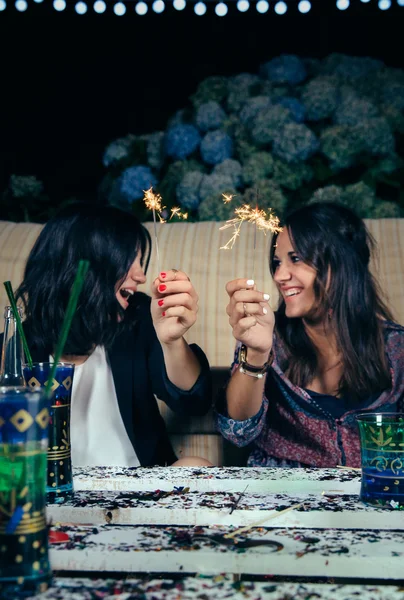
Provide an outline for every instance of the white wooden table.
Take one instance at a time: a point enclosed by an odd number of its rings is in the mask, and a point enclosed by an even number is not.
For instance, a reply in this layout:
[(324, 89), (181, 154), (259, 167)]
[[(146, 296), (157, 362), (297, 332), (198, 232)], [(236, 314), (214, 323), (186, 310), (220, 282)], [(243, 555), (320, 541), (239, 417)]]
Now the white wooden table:
[[(197, 592), (216, 599), (229, 593), (255, 598), (266, 597), (272, 577), (277, 581), (269, 598), (306, 598), (315, 593), (321, 598), (345, 599), (359, 595), (363, 598), (404, 598), (404, 591), (399, 586), (404, 580), (404, 511), (379, 509), (366, 506), (359, 501), (360, 475), (357, 471), (340, 469), (188, 468), (123, 469), (115, 468), (76, 469), (74, 474), (75, 498), (67, 504), (48, 506), (48, 516), (53, 524), (53, 530), (65, 534), (66, 541), (51, 545), (50, 556), (53, 569), (60, 575), (68, 571), (69, 577), (56, 579), (55, 586), (44, 598), (126, 598), (138, 587), (147, 598), (178, 598), (178, 585), (182, 586), (181, 597), (186, 598)], [(79, 579), (71, 575), (92, 574), (99, 579), (102, 572), (117, 575), (117, 581)], [(234, 587), (233, 576), (243, 579), (238, 585), (253, 586), (241, 592)], [(283, 578), (307, 578), (304, 584), (279, 582)], [(109, 590), (111, 594), (97, 595), (97, 585)], [(133, 579), (129, 590), (129, 578), (148, 573), (148, 579)], [(345, 585), (323, 583), (328, 577)], [(193, 574), (177, 584), (178, 575)], [(269, 581), (246, 581), (252, 579), (269, 577)], [(366, 582), (377, 580), (377, 585), (369, 586)], [(249, 529), (234, 534), (241, 526)], [(281, 514), (284, 509), (296, 507)]]

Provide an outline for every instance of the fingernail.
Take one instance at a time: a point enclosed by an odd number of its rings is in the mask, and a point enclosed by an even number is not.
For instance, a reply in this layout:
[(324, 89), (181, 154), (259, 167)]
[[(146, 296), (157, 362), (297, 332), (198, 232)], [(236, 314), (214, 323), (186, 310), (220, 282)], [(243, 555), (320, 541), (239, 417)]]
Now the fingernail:
[(167, 287), (165, 284), (161, 284), (160, 286), (159, 284), (158, 290), (161, 292), (165, 291)]
[(263, 310), (263, 314), (265, 315), (269, 312), (268, 311), (264, 306)]
[(164, 278), (162, 279), (166, 278), (166, 272), (161, 272), (160, 274), (160, 278)]
[(265, 293), (263, 295), (263, 299), (267, 301), (270, 299), (270, 295)]
[(249, 286), (253, 286), (254, 284), (254, 280), (250, 279), (248, 280), (247, 280), (246, 284)]
[(163, 318), (164, 316), (165, 318), (166, 313), (164, 310), (162, 313)]
[(161, 298), (158, 302), (159, 307), (160, 306), (163, 306), (164, 302), (163, 298), (162, 300)]

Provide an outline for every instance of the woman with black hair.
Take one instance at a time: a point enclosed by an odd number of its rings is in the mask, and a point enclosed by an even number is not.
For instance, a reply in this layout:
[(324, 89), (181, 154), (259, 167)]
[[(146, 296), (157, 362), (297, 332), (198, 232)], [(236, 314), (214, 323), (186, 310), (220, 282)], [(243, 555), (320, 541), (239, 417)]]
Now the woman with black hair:
[[(152, 282), (152, 298), (136, 290), (138, 285), (145, 283), (151, 248), (150, 235), (135, 216), (111, 207), (98, 207), (74, 203), (63, 210), (44, 226), (28, 258), (23, 281), (17, 292), (25, 307), (25, 330), (34, 362), (51, 360), (60, 331), (79, 260), (86, 259), (90, 264), (64, 351), (63, 360), (75, 363), (71, 416), (72, 465), (134, 466), (169, 465), (176, 461), (155, 396), (165, 401), (174, 411), (192, 415), (203, 415), (210, 408), (211, 386), (209, 366), (203, 351), (196, 345), (188, 346), (183, 336), (196, 320), (198, 297), (188, 277), (182, 271), (170, 270), (162, 273)], [(183, 459), (184, 464), (211, 464), (203, 459)]]
[(234, 336), (238, 340), (232, 374), (226, 390), (218, 404), (218, 427), (224, 436), (239, 447), (254, 443), (247, 463), (252, 466), (329, 467), (344, 464), (354, 467), (360, 467), (359, 434), (355, 418), (359, 411), (399, 412), (404, 410), (404, 328), (394, 322), (369, 269), (369, 263), (374, 243), (363, 222), (349, 209), (332, 203), (316, 203), (299, 208), (286, 218), (282, 232), (273, 236), (270, 253), (270, 269), (281, 298), (275, 315), (268, 305), (269, 296), (258, 290), (252, 280), (239, 279), (229, 282), (226, 288), (230, 298), (227, 311)]

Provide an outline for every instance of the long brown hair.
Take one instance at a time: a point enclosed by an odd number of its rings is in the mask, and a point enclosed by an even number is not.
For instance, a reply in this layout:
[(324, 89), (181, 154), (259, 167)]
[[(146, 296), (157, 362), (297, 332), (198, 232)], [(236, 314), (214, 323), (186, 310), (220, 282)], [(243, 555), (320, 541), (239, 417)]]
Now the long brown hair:
[[(382, 391), (392, 386), (385, 349), (383, 319), (392, 321), (393, 317), (382, 297), (381, 289), (369, 270), (370, 258), (375, 248), (375, 243), (362, 220), (352, 211), (345, 207), (331, 203), (314, 203), (298, 209), (288, 215), (283, 226), (288, 230), (293, 247), (300, 259), (315, 269), (317, 274), (314, 286), (316, 305), (326, 319), (328, 314), (336, 337), (338, 349), (341, 353), (344, 368), (339, 387), (339, 394), (348, 396), (354, 401)], [(317, 357), (314, 345), (308, 337), (302, 319), (289, 319), (285, 313), (285, 301), (281, 298), (276, 317), (276, 330), (285, 348), (289, 360), (288, 375), (294, 384), (304, 387), (313, 379), (317, 368)], [(273, 276), (276, 268), (274, 257), (278, 233), (272, 239), (270, 254), (270, 269)]]

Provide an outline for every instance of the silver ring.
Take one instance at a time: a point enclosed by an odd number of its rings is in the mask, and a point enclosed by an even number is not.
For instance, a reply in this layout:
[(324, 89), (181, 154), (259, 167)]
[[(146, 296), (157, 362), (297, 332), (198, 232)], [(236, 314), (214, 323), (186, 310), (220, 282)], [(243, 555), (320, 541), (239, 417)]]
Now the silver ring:
[(243, 303), (244, 315), (246, 317), (248, 316), (246, 310), (246, 303)]
[(174, 280), (176, 280), (176, 275), (177, 277), (178, 270), (174, 268), (170, 269), (174, 272)]

